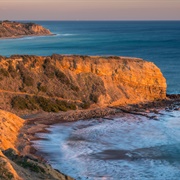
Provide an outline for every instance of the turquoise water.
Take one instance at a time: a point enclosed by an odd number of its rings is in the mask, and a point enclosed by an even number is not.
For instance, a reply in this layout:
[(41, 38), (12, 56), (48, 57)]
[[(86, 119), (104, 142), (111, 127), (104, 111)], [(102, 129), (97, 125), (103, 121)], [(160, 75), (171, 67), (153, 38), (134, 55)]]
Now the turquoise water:
[(14, 54), (23, 54), (46, 55), (50, 55), (54, 53), (63, 54), (72, 54), (95, 55), (114, 55), (138, 57), (154, 62), (161, 69), (167, 80), (168, 88), (168, 93), (180, 93), (180, 25), (180, 21), (36, 21), (36, 22), (51, 30), (52, 33), (56, 34), (55, 36), (41, 37), (29, 37), (17, 39), (6, 39), (0, 40), (0, 55), (7, 56)]

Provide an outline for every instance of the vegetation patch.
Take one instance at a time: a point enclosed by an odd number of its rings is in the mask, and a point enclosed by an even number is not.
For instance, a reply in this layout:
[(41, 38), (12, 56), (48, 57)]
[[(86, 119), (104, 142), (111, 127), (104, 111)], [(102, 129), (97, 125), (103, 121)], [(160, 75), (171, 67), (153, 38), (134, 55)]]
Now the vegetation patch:
[(56, 70), (56, 75), (57, 79), (63, 83), (63, 84), (67, 84), (67, 85), (71, 84), (68, 78), (62, 71), (58, 70)]
[(0, 76), (9, 77), (9, 74), (7, 70), (2, 68), (0, 68)]
[(5, 168), (6, 166), (6, 162), (0, 162), (0, 179), (5, 180), (9, 180), (14, 179), (14, 177), (12, 173), (8, 171), (9, 170)]
[(39, 84), (37, 87), (39, 91), (46, 93), (47, 91), (47, 86), (42, 86), (44, 85)]
[(90, 94), (90, 100), (95, 103), (99, 102), (98, 101), (98, 95), (96, 94)]
[(18, 68), (19, 68), (19, 71), (21, 75), (24, 85), (29, 86), (33, 86), (34, 82), (33, 78), (30, 76), (30, 72), (29, 72), (25, 69), (23, 65), (20, 64)]
[(19, 109), (22, 110), (28, 109), (29, 110), (35, 110), (42, 109), (43, 111), (50, 112), (57, 112), (61, 111), (74, 110), (76, 109), (76, 105), (73, 103), (68, 102), (64, 101), (56, 100), (48, 98), (45, 98), (41, 96), (27, 96), (23, 97), (19, 96), (17, 96), (13, 98), (11, 102), (12, 108), (19, 110)]
[(32, 110), (34, 110), (39, 109), (38, 104), (36, 102), (35, 98), (28, 96), (23, 97), (19, 96), (14, 96), (16, 97), (12, 98), (11, 104), (13, 108), (23, 110), (27, 109)]
[(45, 172), (43, 168), (39, 166), (38, 165), (38, 164), (31, 162), (26, 159), (22, 160), (24, 161), (17, 161), (17, 164), (24, 168), (29, 169), (32, 171), (39, 173), (39, 172), (43, 172), (44, 173)]
[(14, 78), (18, 75), (18, 73), (12, 65), (10, 64), (8, 68), (8, 71), (13, 79)]
[(91, 103), (88, 101), (84, 101), (82, 105), (80, 106), (84, 109), (88, 109), (90, 107)]
[(23, 77), (23, 83), (27, 86), (33, 86), (34, 81), (32, 77), (29, 76), (24, 74)]
[(49, 58), (45, 60), (43, 66), (44, 70), (44, 74), (49, 78), (51, 79), (55, 77), (55, 73), (56, 69), (51, 63), (51, 61)]

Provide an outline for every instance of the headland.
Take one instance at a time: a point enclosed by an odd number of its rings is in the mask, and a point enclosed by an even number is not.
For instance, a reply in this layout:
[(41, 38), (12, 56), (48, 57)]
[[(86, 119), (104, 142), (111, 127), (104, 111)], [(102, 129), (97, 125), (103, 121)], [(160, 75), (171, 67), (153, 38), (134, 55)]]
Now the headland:
[[(151, 119), (156, 119), (156, 117), (148, 116), (147, 112), (154, 111), (155, 113), (157, 107), (162, 108), (176, 108), (175, 102), (179, 101), (179, 96), (174, 95), (166, 96), (166, 81), (158, 67), (152, 63), (138, 58), (121, 57), (79, 56), (73, 56), (55, 55), (49, 56), (42, 56), (14, 55), (10, 57), (0, 57), (0, 83), (1, 87), (0, 92), (0, 106), (1, 138), (1, 162), (3, 165), (0, 174), (5, 180), (10, 176), (15, 179), (39, 179), (43, 177), (47, 179), (72, 179), (60, 173), (53, 169), (43, 161), (43, 157), (37, 156), (36, 151), (32, 146), (31, 141), (37, 138), (34, 135), (38, 132), (46, 131), (46, 129), (49, 125), (67, 121), (75, 121), (75, 120), (105, 117), (110, 119), (110, 115), (114, 115), (120, 113), (129, 113), (146, 116)], [(8, 173), (3, 174), (4, 171)]]
[(0, 38), (18, 38), (26, 36), (39, 36), (52, 35), (52, 34), (49, 30), (45, 28), (40, 25), (33, 23), (26, 23), (10, 21), (6, 20), (7, 21), (1, 21), (0, 24)]

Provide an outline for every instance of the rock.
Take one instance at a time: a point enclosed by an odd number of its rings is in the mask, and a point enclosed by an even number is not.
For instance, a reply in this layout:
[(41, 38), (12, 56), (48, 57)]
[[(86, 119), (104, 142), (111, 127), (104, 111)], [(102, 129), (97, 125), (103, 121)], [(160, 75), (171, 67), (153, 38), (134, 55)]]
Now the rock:
[[(0, 85), (3, 89), (0, 94), (1, 98), (0, 99), (1, 108), (6, 109), (13, 112), (18, 113), (20, 109), (16, 109), (12, 110), (10, 105), (14, 96), (28, 97), (26, 96), (32, 97), (33, 95), (65, 100), (68, 102), (73, 102), (80, 108), (87, 108), (92, 104), (97, 104), (99, 107), (132, 104), (143, 103), (158, 100), (166, 99), (166, 81), (159, 68), (152, 63), (137, 58), (119, 57), (82, 56), (74, 56), (54, 55), (45, 57), (39, 56), (24, 56), (14, 55), (9, 58), (1, 57), (0, 62), (1, 75)], [(34, 104), (27, 107), (30, 113), (40, 105), (38, 104)], [(16, 82), (14, 82), (14, 78), (16, 78)]]
[(15, 149), (15, 143), (18, 136), (20, 130), (24, 123), (24, 120), (13, 114), (6, 111), (0, 110), (0, 143), (0, 148), (3, 150), (7, 150), (5, 149), (11, 148)]
[[(0, 111), (0, 141), (1, 139), (0, 148), (0, 180), (10, 180), (8, 179), (17, 180), (23, 180), (21, 179), (28, 180), (35, 180), (33, 179), (39, 180), (43, 179), (52, 180), (68, 180), (66, 179), (72, 180), (72, 178), (61, 173), (55, 170), (49, 165), (43, 162), (38, 160), (38, 158), (34, 158), (30, 155), (22, 156), (18, 150), (17, 151), (16, 146), (18, 135), (18, 134), (20, 130), (24, 124), (24, 120), (11, 113), (1, 110)], [(22, 143), (24, 142), (20, 142), (18, 143)]]
[(3, 21), (1, 22), (0, 23), (0, 38), (13, 38), (17, 37), (26, 36), (43, 35), (49, 35), (52, 33), (47, 29), (46, 29), (43, 27), (34, 23), (24, 23), (8, 21)]

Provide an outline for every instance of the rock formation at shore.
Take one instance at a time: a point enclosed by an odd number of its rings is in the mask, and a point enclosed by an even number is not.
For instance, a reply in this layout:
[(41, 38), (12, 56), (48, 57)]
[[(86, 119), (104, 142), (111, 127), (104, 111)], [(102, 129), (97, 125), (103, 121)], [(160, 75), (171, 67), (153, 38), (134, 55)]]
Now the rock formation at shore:
[[(61, 55), (43, 56), (14, 55), (8, 58), (0, 56), (0, 109), (5, 109), (0, 111), (0, 179), (13, 179), (17, 180), (26, 179), (32, 180), (37, 179), (55, 179), (70, 180), (71, 178), (56, 171), (49, 165), (40, 161), (38, 157), (34, 156), (31, 141), (34, 137), (34, 134), (44, 129), (50, 124), (62, 121), (84, 119), (95, 117), (101, 117), (110, 114), (114, 114), (117, 110), (110, 108), (97, 108), (102, 107), (150, 102), (158, 100), (162, 100), (166, 98), (166, 81), (159, 68), (152, 63), (137, 58), (117, 57), (81, 56), (65, 56)], [(84, 111), (74, 111), (63, 113), (44, 113), (45, 118), (43, 118), (43, 113), (32, 120), (33, 115), (26, 121), (6, 111), (9, 111), (19, 115), (38, 112), (55, 112), (79, 109), (86, 109), (90, 107), (94, 107), (98, 109), (91, 109)]]
[(71, 56), (56, 55), (41, 57), (43, 56), (31, 56), (25, 55), (23, 56), (15, 55), (8, 58), (4, 57), (0, 57), (0, 108), (16, 113), (21, 114), (35, 112), (41, 110), (50, 112), (51, 111), (56, 112), (60, 110), (64, 110), (80, 108), (80, 109), (95, 105), (99, 107), (108, 106), (132, 104), (158, 100), (166, 98), (166, 81), (159, 68), (155, 66), (152, 62), (148, 62), (138, 58), (118, 57), (78, 56), (73, 55)]
[(62, 174), (55, 170), (49, 165), (45, 163), (38, 160), (37, 158), (28, 156), (28, 154), (25, 155), (27, 156), (22, 156), (16, 147), (18, 137), (21, 129), (24, 124), (25, 121), (17, 116), (11, 113), (1, 110), (0, 111), (0, 179), (5, 180), (36, 180), (42, 179), (57, 180), (55, 179), (64, 180), (72, 180), (72, 178)]
[(14, 38), (24, 36), (32, 36), (37, 35), (35, 36), (42, 35), (49, 35), (52, 33), (47, 29), (46, 29), (43, 27), (34, 23), (25, 23), (15, 22), (7, 21), (4, 21), (0, 22), (0, 38)]

